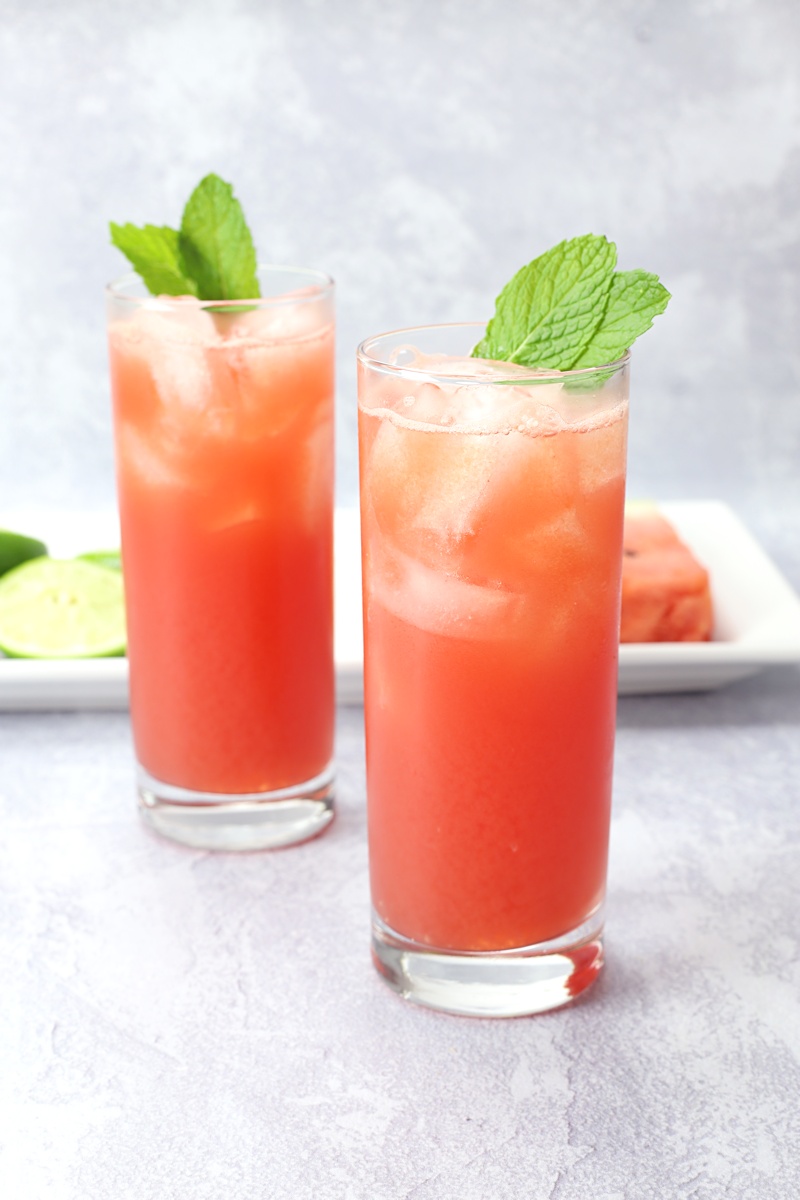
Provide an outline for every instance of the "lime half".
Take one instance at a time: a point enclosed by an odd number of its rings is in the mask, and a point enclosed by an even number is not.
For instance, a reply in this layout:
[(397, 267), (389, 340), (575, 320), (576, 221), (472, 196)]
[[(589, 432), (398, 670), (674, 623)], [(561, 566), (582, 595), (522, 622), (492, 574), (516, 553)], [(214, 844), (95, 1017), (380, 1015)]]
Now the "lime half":
[(0, 530), (0, 575), (31, 559), (48, 554), (44, 543), (37, 539), (11, 531)]
[(0, 578), (0, 648), (9, 656), (33, 658), (76, 658), (120, 655), (125, 652), (126, 634), (122, 576), (115, 571), (81, 560), (59, 560), (41, 557), (23, 564)]

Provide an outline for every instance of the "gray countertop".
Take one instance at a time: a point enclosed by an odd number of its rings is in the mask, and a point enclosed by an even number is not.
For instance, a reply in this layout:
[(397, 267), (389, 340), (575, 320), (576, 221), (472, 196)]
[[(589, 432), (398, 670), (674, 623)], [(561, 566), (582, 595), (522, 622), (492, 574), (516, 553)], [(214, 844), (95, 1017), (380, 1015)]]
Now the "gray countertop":
[(0, 715), (2, 842), (0, 846), (0, 942), (4, 974), (0, 1000), (0, 1163), (8, 1197), (56, 1200), (254, 1200), (269, 1197), (393, 1200), (397, 1198), (604, 1200), (725, 1197), (784, 1200), (800, 1191), (800, 942), (797, 915), (800, 868), (800, 672), (787, 667), (713, 694), (624, 699), (620, 706), (605, 975), (581, 1003), (545, 1016), (496, 1022), (450, 1017), (409, 1006), (385, 988), (369, 962), (362, 712), (352, 707), (338, 713), (339, 813), (332, 829), (317, 842), (272, 854), (214, 855), (164, 843), (141, 828), (135, 815), (128, 719), (124, 713)]

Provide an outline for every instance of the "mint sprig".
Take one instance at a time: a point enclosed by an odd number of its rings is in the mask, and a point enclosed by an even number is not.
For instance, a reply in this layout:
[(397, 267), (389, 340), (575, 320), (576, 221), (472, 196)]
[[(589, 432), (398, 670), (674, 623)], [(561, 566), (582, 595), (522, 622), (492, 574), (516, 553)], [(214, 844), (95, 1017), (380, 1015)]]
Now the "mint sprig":
[(110, 224), (112, 242), (125, 254), (152, 294), (192, 295), (201, 300), (248, 300), (260, 297), (255, 248), (241, 205), (234, 195), (232, 186), (214, 174), (208, 174), (195, 188), (185, 206), (180, 231), (167, 227)]
[(616, 246), (604, 237), (590, 234), (561, 242), (518, 271), (497, 297), (495, 314), (487, 326), (484, 337), (472, 351), (474, 357), (513, 362), (527, 367), (560, 370), (603, 366), (618, 359), (666, 307), (671, 295), (654, 274), (642, 271), (616, 272)]

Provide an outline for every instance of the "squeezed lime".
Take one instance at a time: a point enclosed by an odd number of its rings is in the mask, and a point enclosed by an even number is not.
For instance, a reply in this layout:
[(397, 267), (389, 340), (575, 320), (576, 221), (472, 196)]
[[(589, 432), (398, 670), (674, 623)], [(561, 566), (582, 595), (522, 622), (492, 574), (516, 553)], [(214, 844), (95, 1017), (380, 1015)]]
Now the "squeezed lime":
[(60, 659), (124, 655), (126, 644), (126, 628), (122, 577), (119, 572), (79, 559), (63, 560), (40, 557), (21, 564), (0, 578), (0, 650), (12, 657)]

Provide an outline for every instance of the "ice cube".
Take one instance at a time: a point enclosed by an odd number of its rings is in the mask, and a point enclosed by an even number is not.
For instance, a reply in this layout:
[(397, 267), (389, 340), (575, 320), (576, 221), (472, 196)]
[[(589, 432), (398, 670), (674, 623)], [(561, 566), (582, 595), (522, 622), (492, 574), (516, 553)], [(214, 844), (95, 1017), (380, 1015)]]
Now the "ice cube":
[(451, 418), (449, 411), (451, 396), (447, 390), (434, 383), (415, 383), (404, 388), (401, 400), (402, 411), (412, 422), (437, 426), (451, 424)]
[(418, 382), (409, 380), (402, 376), (372, 372), (359, 361), (358, 366), (358, 394), (359, 408), (364, 412), (380, 413), (392, 411), (403, 414), (412, 419), (414, 415), (413, 409), (417, 401)]
[(505, 435), (494, 435), (506, 448), (506, 453), (498, 457), (491, 475), (474, 508), (472, 519), (475, 536), (465, 540), (461, 550), (461, 573), (476, 582), (501, 581), (511, 587), (525, 589), (541, 566), (547, 570), (547, 560), (538, 540), (540, 531), (563, 520), (564, 514), (574, 508), (578, 497), (573, 435), (563, 432), (553, 437), (515, 432)]
[[(217, 316), (217, 329), (227, 341), (271, 343), (303, 340), (321, 335), (323, 331), (332, 326), (332, 316), (328, 302), (321, 298), (312, 298), (305, 302), (270, 304), (252, 307), (249, 311), (224, 311)], [(303, 293), (297, 293), (299, 299)]]
[(204, 410), (210, 406), (212, 398), (211, 379), (206, 358), (208, 349), (217, 338), (211, 317), (193, 298), (170, 298), (169, 306), (156, 297), (142, 305), (130, 320), (115, 323), (111, 332), (111, 342), (124, 356), (137, 358), (149, 371), (162, 405), (167, 413)]
[(217, 335), (212, 316), (195, 297), (152, 297), (143, 301), (127, 320), (115, 322), (114, 330), (130, 342), (144, 343), (151, 340), (206, 345), (214, 341)]
[(179, 489), (187, 487), (187, 482), (180, 472), (180, 463), (176, 459), (169, 444), (154, 438), (150, 429), (143, 431), (131, 422), (124, 421), (119, 424), (117, 435), (117, 449), (121, 477), (136, 481), (150, 489)]
[(420, 530), (428, 535), (435, 562), (441, 552), (472, 530), (474, 517), (498, 460), (506, 451), (504, 435), (486, 436), (446, 432), (386, 418), (381, 423), (366, 466), (365, 489), (380, 527), (399, 547), (421, 553)]
[(583, 431), (574, 434), (580, 486), (583, 492), (588, 493), (624, 477), (626, 457), (626, 440), (627, 428), (623, 409), (618, 409), (615, 413), (599, 414), (595, 423)]
[(239, 435), (248, 440), (279, 436), (299, 422), (305, 425), (314, 420), (314, 411), (332, 404), (334, 385), (334, 329), (329, 325), (313, 338), (299, 341), (258, 341), (254, 339), (225, 342), (209, 354), (217, 386), (224, 387), (226, 374), (232, 392), (231, 403), (239, 412)]
[(213, 398), (212, 381), (207, 360), (207, 348), (202, 344), (184, 343), (152, 342), (149, 352), (149, 364), (158, 393), (165, 408), (168, 412), (177, 416), (184, 410), (202, 412), (211, 408)]
[(523, 605), (522, 597), (494, 588), (478, 586), (429, 567), (422, 562), (389, 546), (378, 537), (368, 540), (366, 567), (368, 616), (370, 604), (379, 604), (400, 619), (427, 632), (455, 638), (472, 639), (504, 639), (511, 636)]

